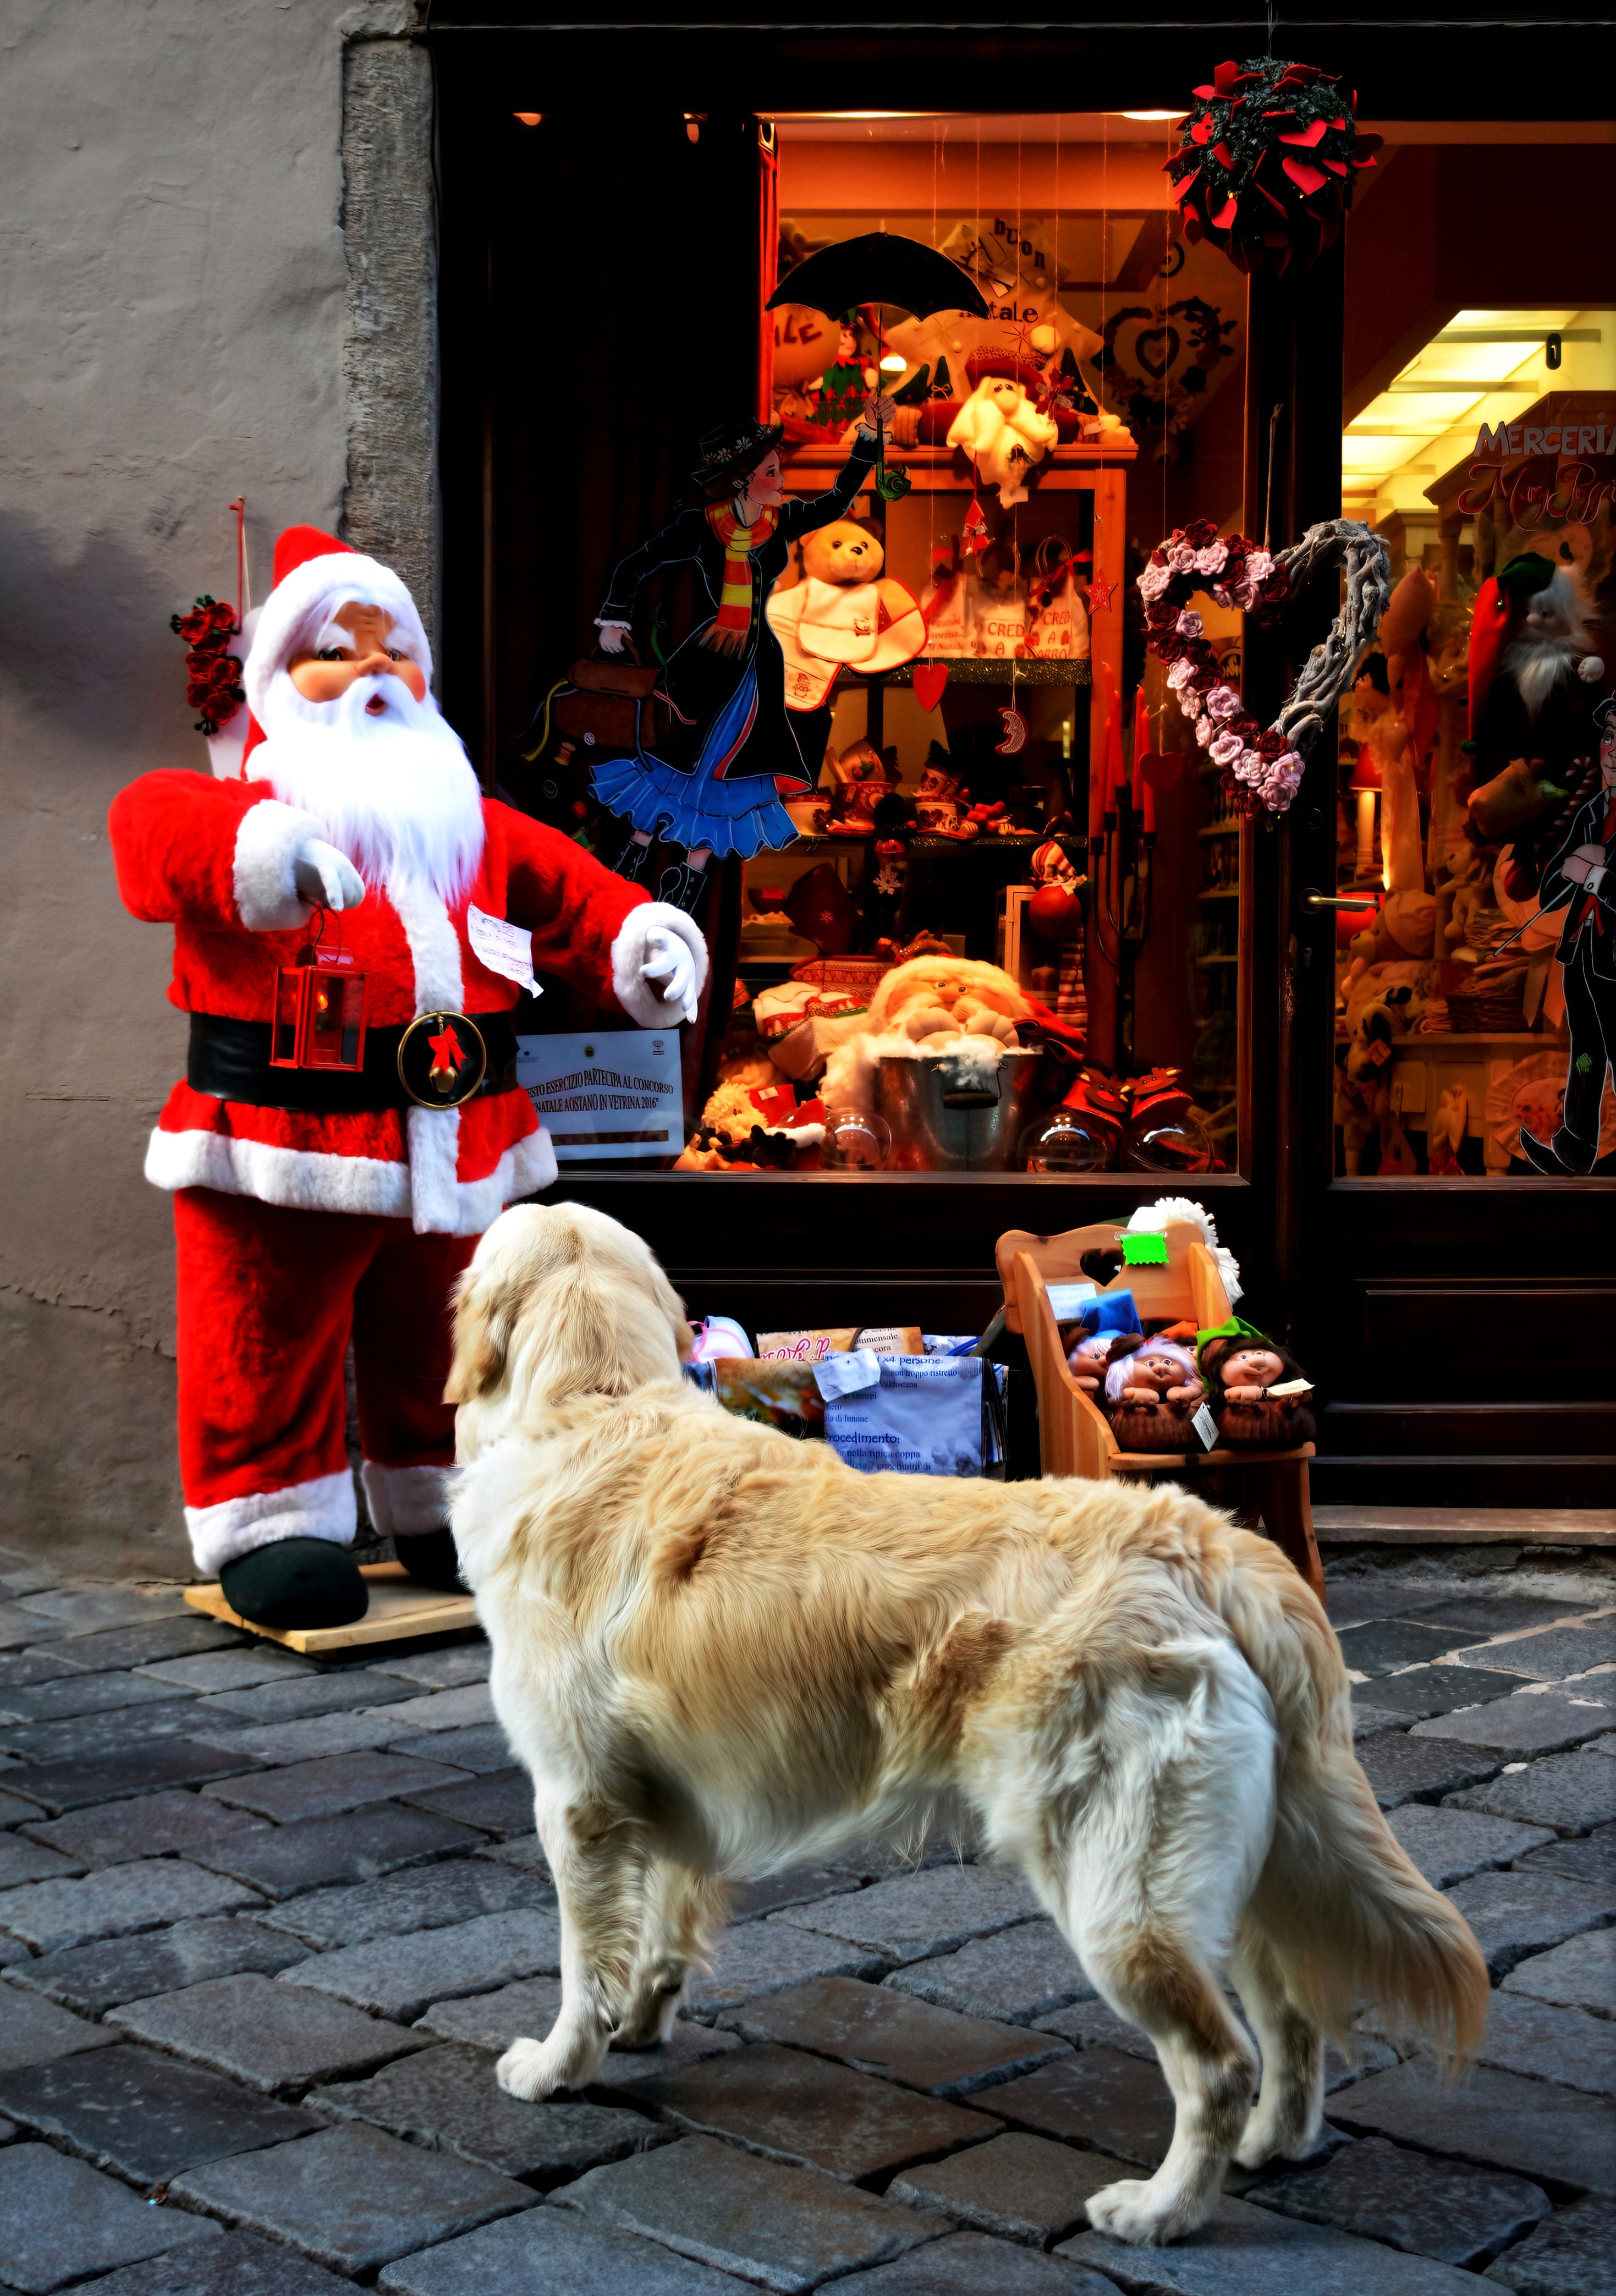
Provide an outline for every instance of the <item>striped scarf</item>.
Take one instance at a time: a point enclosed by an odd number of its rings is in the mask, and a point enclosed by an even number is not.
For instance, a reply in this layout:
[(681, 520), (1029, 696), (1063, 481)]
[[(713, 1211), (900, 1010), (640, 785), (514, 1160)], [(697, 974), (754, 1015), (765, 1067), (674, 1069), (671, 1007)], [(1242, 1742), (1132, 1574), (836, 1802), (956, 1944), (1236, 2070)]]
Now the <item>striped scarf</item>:
[(725, 554), (718, 612), (699, 642), (706, 649), (736, 656), (745, 652), (751, 636), (752, 588), (751, 553), (767, 542), (778, 522), (778, 507), (760, 509), (750, 528), (740, 524), (733, 503), (710, 504), (704, 513)]

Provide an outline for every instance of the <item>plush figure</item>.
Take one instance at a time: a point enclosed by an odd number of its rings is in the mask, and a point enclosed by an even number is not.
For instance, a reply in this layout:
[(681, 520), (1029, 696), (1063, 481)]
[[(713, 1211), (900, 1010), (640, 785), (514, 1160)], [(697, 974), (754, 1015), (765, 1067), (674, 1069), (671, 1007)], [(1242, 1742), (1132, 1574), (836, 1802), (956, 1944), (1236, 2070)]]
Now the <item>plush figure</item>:
[(1205, 1391), (1192, 1350), (1181, 1342), (1151, 1338), (1132, 1351), (1109, 1361), (1104, 1388), (1118, 1445), (1124, 1450), (1182, 1452), (1190, 1447), (1194, 1436), (1189, 1421)]
[[(457, 1583), (447, 1505), (455, 1415), (442, 1398), (449, 1359), (449, 1294), (480, 1234), (506, 1203), (554, 1180), (554, 1152), (511, 1071), (516, 1046), (506, 1015), (533, 964), (641, 1027), (693, 1018), (707, 952), (690, 920), (609, 873), (570, 840), (482, 795), (468, 758), (431, 696), (431, 655), (414, 605), (397, 574), (309, 527), (283, 534), (242, 678), (252, 717), (239, 777), (163, 769), (135, 780), (112, 803), (110, 831), (120, 894), (135, 917), (175, 927), (174, 1004), (191, 1015), (187, 1080), (173, 1088), (150, 1141), (146, 1177), (174, 1194), (178, 1256), (179, 1452), (194, 1560), (243, 1618), (277, 1628), (345, 1623), (365, 1613), (368, 1591), (350, 1556), (357, 1508), (345, 1442), (344, 1357), (353, 1337), (368, 1511), (408, 1567), (434, 1585)], [(365, 1008), (362, 1053), (356, 1009), (324, 1046), (316, 1023), (339, 987)], [(299, 1004), (307, 982), (314, 1043), (305, 1065), (271, 1065), (300, 1055), (283, 999)]]
[(1010, 977), (995, 965), (952, 956), (923, 956), (886, 974), (872, 1002), (868, 1021), (872, 1034), (900, 1029), (915, 1042), (964, 1034), (991, 1035), (1010, 1046), (1019, 1043), (1015, 1022), (1029, 1017), (1030, 1007)]
[(1080, 1389), (1098, 1404), (1103, 1404), (1105, 1380), (1112, 1362), (1132, 1354), (1144, 1344), (1141, 1332), (1121, 1332), (1106, 1329), (1095, 1332), (1080, 1332), (1067, 1357), (1068, 1365)]
[(1431, 955), (1436, 926), (1436, 898), (1426, 888), (1419, 800), (1408, 722), (1390, 688), (1387, 661), (1378, 654), (1370, 658), (1354, 687), (1349, 730), (1364, 742), (1379, 771), (1382, 789), (1382, 844), (1387, 891), (1373, 926), (1351, 939), (1351, 952), (1373, 964)]
[[(786, 568), (791, 543), (843, 517), (875, 459), (879, 423), (890, 422), (891, 400), (869, 398), (848, 463), (830, 492), (786, 501), (779, 451), (782, 430), (746, 418), (706, 433), (692, 480), (697, 500), (614, 569), (598, 620), (603, 652), (617, 654), (628, 640), (636, 604), (648, 582), (689, 566), (697, 594), (694, 627), (667, 663), (661, 682), (673, 720), (665, 758), (643, 751), (598, 764), (592, 775), (595, 796), (631, 824), (615, 867), (633, 882), (648, 873), (652, 842), (659, 836), (686, 849), (686, 861), (665, 873), (660, 890), (666, 900), (693, 913), (702, 901), (708, 858), (790, 845), (799, 834), (780, 798), (811, 795), (824, 753), (825, 726), (821, 718), (797, 719), (786, 705), (784, 657), (764, 609), (771, 586)], [(809, 728), (805, 747), (797, 724)]]
[(816, 1168), (818, 1147), (824, 1134), (824, 1110), (816, 1100), (801, 1105), (766, 1054), (726, 1062), (704, 1107), (697, 1131), (673, 1167), (681, 1170), (775, 1169)]
[(1200, 1335), (1196, 1356), (1200, 1373), (1208, 1384), (1220, 1441), (1233, 1447), (1290, 1448), (1315, 1439), (1316, 1425), (1307, 1394), (1276, 1396), (1270, 1390), (1306, 1378), (1288, 1349), (1235, 1317), (1229, 1324)]
[(805, 711), (820, 707), (843, 664), (865, 676), (883, 674), (915, 658), (926, 644), (926, 628), (918, 602), (900, 582), (882, 576), (883, 552), (881, 541), (870, 529), (845, 518), (807, 536), (802, 545), (804, 580), (770, 596), (766, 611), (786, 660), (785, 700), (789, 709)]
[(980, 477), (998, 487), (1000, 504), (1006, 509), (1029, 499), (1023, 475), (1059, 441), (1059, 429), (1054, 416), (1038, 413), (1031, 397), (1043, 388), (1037, 365), (1008, 355), (975, 355), (965, 363), (973, 390), (948, 428), (947, 445), (962, 449), (975, 465)]
[(1361, 1170), (1364, 1149), (1371, 1133), (1378, 1133), (1389, 1116), (1390, 1108), (1387, 1069), (1396, 1029), (1382, 1002), (1365, 1011), (1350, 1040), (1337, 1049), (1333, 1119), (1342, 1131), (1345, 1173), (1354, 1175)]

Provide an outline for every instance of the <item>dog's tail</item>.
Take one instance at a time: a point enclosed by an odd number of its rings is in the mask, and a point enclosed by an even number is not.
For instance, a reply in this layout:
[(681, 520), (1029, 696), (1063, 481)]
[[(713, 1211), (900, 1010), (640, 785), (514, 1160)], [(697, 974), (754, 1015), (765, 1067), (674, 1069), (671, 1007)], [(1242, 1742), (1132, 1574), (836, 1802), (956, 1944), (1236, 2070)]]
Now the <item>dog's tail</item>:
[(1374, 2000), (1393, 2030), (1417, 2032), (1449, 2064), (1473, 2055), (1484, 2031), (1489, 1992), (1487, 1967), (1472, 1933), (1456, 1909), (1423, 1878), (1393, 1835), (1352, 1749), (1349, 1689), (1340, 1652), (1320, 1605), (1274, 1548), (1257, 1557), (1247, 1548), (1220, 1591), (1219, 1609), (1274, 1702), (1281, 1742), (1276, 1825), (1272, 1843), (1247, 1913), (1280, 1954), (1289, 1989), (1316, 2024), (1336, 2039), (1343, 2038), (1357, 2004)]

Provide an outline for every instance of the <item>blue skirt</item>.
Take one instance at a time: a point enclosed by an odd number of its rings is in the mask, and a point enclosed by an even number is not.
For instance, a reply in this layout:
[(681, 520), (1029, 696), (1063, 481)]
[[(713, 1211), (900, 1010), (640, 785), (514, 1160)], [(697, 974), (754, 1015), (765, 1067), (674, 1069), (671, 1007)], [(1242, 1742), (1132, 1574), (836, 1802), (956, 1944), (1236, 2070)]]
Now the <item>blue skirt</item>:
[(681, 770), (646, 752), (597, 763), (590, 780), (595, 798), (644, 834), (694, 849), (708, 846), (720, 857), (737, 853), (744, 858), (792, 843), (799, 833), (777, 795), (772, 775), (749, 775), (732, 781), (723, 778), (724, 769), (745, 744), (757, 710), (756, 667), (750, 663), (735, 691), (717, 715), (703, 741), (693, 769)]

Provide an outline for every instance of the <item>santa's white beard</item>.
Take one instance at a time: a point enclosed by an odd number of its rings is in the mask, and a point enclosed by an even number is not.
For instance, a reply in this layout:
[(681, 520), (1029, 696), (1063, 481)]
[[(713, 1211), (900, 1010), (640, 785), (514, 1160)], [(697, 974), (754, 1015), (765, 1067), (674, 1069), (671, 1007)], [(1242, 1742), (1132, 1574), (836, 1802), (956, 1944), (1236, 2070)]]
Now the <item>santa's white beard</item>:
[[(421, 704), (394, 676), (359, 679), (334, 703), (310, 703), (283, 670), (272, 684), (267, 740), (253, 753), (250, 770), (269, 781), (279, 799), (314, 816), (330, 842), (348, 857), (368, 883), (384, 888), (422, 883), (451, 906), (469, 888), (480, 860), (485, 838), (480, 789), (459, 738), (430, 698)], [(386, 707), (373, 715), (365, 706), (374, 694)]]
[(1513, 677), (1530, 722), (1535, 720), (1554, 686), (1569, 677), (1589, 649), (1585, 598), (1579, 584), (1569, 570), (1559, 570), (1547, 587), (1534, 599), (1531, 611), (1542, 627), (1514, 638), (1503, 651), (1500, 666)]

